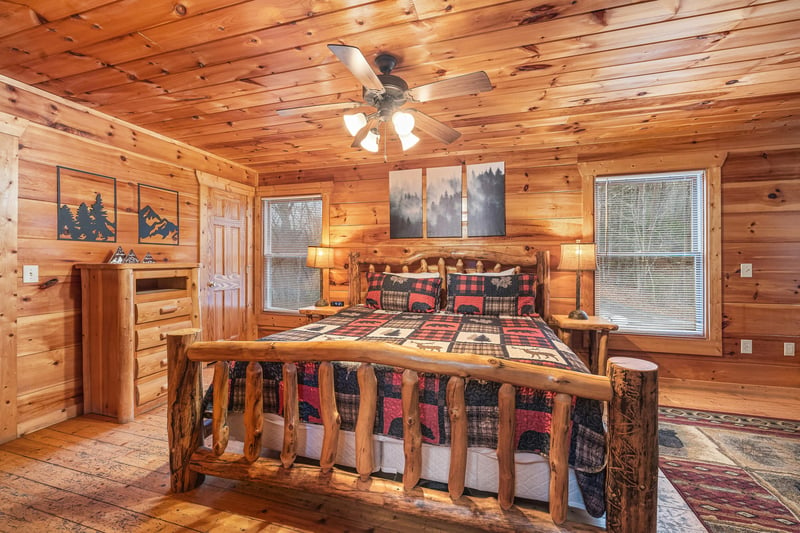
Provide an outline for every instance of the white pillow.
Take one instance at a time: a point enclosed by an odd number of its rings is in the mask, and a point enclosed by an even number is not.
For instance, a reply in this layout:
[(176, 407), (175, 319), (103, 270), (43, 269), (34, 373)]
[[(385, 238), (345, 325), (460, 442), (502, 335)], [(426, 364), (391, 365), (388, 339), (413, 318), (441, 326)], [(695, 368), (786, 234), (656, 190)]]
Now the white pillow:
[(383, 272), (386, 274), (390, 274), (395, 276), (407, 278), (426, 279), (433, 279), (441, 277), (438, 272), (421, 272), (417, 273), (403, 272), (395, 273), (397, 272)]
[(485, 272), (481, 273), (475, 272), (471, 272), (467, 273), (468, 275), (487, 276), (507, 276), (515, 274), (515, 267), (499, 272)]

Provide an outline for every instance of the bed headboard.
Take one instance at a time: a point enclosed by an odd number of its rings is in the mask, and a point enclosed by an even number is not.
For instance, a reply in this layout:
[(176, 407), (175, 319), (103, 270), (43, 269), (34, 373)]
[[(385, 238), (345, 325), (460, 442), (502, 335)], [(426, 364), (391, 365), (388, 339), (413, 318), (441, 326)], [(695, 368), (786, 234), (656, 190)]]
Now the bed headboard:
[(536, 299), (536, 311), (545, 319), (549, 319), (549, 293), (550, 267), (548, 250), (527, 250), (524, 255), (482, 250), (467, 250), (463, 249), (447, 252), (436, 250), (419, 250), (406, 256), (392, 258), (376, 255), (368, 259), (361, 258), (360, 252), (350, 252), (348, 261), (349, 293), (350, 304), (364, 303), (367, 288), (366, 279), (366, 272), (438, 272), (442, 279), (442, 302), (446, 304), (447, 288), (447, 274), (453, 272), (465, 273), (474, 272), (499, 272), (512, 267), (518, 272), (534, 272), (537, 276)]

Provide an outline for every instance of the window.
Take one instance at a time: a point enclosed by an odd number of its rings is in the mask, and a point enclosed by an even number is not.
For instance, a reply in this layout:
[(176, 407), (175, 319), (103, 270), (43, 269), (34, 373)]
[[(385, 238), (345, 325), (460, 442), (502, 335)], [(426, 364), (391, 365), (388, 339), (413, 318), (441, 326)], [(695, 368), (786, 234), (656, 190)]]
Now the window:
[(581, 240), (596, 242), (598, 269), (594, 274), (594, 313), (612, 319), (621, 326), (609, 339), (611, 352), (636, 352), (640, 354), (661, 354), (722, 355), (721, 208), (720, 187), (722, 166), (727, 154), (723, 152), (686, 152), (678, 154), (637, 155), (606, 160), (579, 162), (578, 167), (582, 177), (584, 220)]
[(311, 305), (320, 297), (320, 270), (306, 267), (307, 247), (320, 245), (322, 240), (322, 223), (323, 203), (321, 195), (314, 196), (267, 198), (263, 199), (262, 219), (263, 223), (264, 256), (263, 311), (281, 311), (294, 310)]
[(620, 326), (620, 332), (668, 336), (705, 337), (707, 328), (706, 287), (706, 249), (704, 223), (704, 171), (596, 177), (595, 182), (595, 238), (597, 254), (597, 269), (595, 275), (595, 301), (598, 314), (609, 318)]

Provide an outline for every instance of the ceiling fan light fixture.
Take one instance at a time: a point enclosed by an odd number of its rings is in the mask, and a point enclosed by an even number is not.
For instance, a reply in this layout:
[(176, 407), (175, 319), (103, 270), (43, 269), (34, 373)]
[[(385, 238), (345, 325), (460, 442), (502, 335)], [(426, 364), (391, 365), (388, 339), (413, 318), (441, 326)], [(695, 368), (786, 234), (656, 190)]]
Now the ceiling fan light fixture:
[(347, 129), (351, 136), (355, 136), (358, 132), (362, 128), (366, 125), (367, 121), (365, 113), (348, 114), (343, 115), (344, 122)]
[(410, 135), (415, 125), (415, 120), (413, 115), (409, 113), (401, 111), (396, 111), (392, 116), (392, 122), (396, 132), (401, 138), (405, 135)]
[(403, 152), (411, 148), (417, 144), (421, 140), (417, 136), (412, 133), (410, 133), (403, 135), (399, 135)]
[(378, 142), (380, 137), (376, 130), (372, 128), (367, 134), (364, 138), (360, 143), (361, 147), (368, 151), (373, 153), (378, 152), (379, 148)]

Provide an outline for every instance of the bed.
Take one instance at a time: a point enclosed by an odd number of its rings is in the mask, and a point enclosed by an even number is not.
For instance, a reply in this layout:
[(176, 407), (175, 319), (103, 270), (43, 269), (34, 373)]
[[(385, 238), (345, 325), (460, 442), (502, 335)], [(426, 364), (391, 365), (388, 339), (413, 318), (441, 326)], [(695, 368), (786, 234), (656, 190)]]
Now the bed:
[[(657, 467), (655, 364), (634, 359), (611, 358), (606, 376), (593, 376), (545, 324), (549, 313), (549, 257), (545, 250), (513, 257), (479, 252), (467, 260), (463, 252), (433, 259), (426, 251), (406, 258), (402, 264), (377, 268), (352, 254), (349, 263), (350, 308), (328, 319), (258, 341), (197, 342), (197, 331), (181, 331), (169, 338), (169, 428), (172, 489), (181, 492), (200, 484), (204, 474), (265, 482), (349, 498), (502, 532), (565, 523), (568, 506), (585, 507), (594, 516), (605, 512), (608, 531), (655, 531)], [(215, 362), (212, 445), (204, 447), (201, 364)], [(232, 430), (244, 444), (241, 455), (225, 451)], [(549, 500), (549, 516), (518, 499)], [(400, 483), (373, 474), (402, 470)], [(427, 488), (426, 480), (446, 482), (446, 492)], [(608, 429), (604, 437), (600, 402), (605, 402)], [(468, 495), (472, 489), (497, 493), (491, 497)], [(297, 455), (319, 460), (314, 464), (298, 463)], [(261, 454), (264, 446), (278, 450), (274, 457)], [(583, 531), (589, 526), (567, 524)]]

